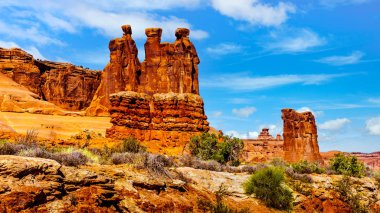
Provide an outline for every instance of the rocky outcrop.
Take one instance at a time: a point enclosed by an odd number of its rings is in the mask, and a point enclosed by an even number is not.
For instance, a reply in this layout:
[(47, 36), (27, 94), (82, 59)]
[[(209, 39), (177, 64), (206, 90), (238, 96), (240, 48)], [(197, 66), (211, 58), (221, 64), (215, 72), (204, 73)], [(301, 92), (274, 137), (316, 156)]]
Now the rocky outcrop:
[(284, 142), (281, 135), (277, 135), (275, 139), (269, 132), (269, 128), (263, 128), (259, 135), (256, 139), (243, 139), (244, 145), (244, 149), (242, 154), (242, 158), (247, 162), (263, 162), (277, 158), (284, 158), (283, 144)]
[(189, 39), (190, 30), (182, 28), (176, 29), (176, 41), (173, 43), (161, 43), (162, 28), (150, 28), (146, 29), (147, 40), (145, 44), (145, 61), (140, 64), (139, 60), (137, 57), (138, 51), (135, 43), (131, 36), (132, 32), (130, 25), (123, 25), (122, 29), (124, 33), (122, 38), (117, 38), (109, 42), (110, 56), (110, 61), (103, 71), (101, 83), (90, 106), (87, 111), (87, 115), (109, 115), (108, 109), (110, 108), (109, 95), (121, 91), (132, 91), (151, 95), (159, 93), (186, 93), (199, 94), (198, 69), (199, 59), (194, 46)]
[(292, 109), (282, 109), (282, 117), (284, 124), (283, 134), (284, 140), (284, 160), (291, 162), (296, 162), (301, 160), (316, 161), (321, 161), (321, 157), (319, 152), (319, 148), (317, 138), (317, 128), (315, 120), (314, 115), (310, 112), (299, 113)]
[(255, 199), (244, 196), (241, 184), (250, 176), (246, 174), (237, 174), (199, 170), (188, 168), (171, 169), (167, 172), (171, 178), (153, 175), (144, 170), (131, 169), (128, 165), (89, 165), (78, 168), (62, 166), (53, 160), (15, 156), (0, 156), (0, 212), (205, 212), (204, 206), (200, 205), (200, 201), (215, 203), (214, 191), (218, 190), (220, 184), (224, 183), (232, 194), (225, 196), (224, 201), (233, 209), (247, 209), (251, 212), (272, 212), (272, 210), (260, 203)]
[(155, 146), (162, 147), (184, 147), (191, 137), (200, 132), (207, 132), (209, 129), (207, 119), (204, 113), (203, 101), (199, 95), (188, 93), (181, 94), (173, 93), (161, 93), (151, 96), (144, 93), (138, 93), (129, 91), (112, 94), (110, 98), (111, 104), (110, 110), (112, 127), (107, 130), (107, 137), (122, 139), (132, 136), (144, 142), (149, 143), (149, 147)]
[(0, 48), (0, 72), (19, 84), (25, 87), (30, 91), (38, 96), (39, 99), (52, 103), (66, 110), (71, 110), (75, 111), (82, 110), (88, 107), (100, 82), (100, 72), (90, 70), (67, 63), (62, 63), (37, 60), (33, 58), (33, 56), (18, 48), (8, 49)]
[(65, 115), (70, 113), (57, 106), (52, 103), (46, 101), (40, 100), (40, 97), (36, 94), (31, 92), (25, 87), (15, 82), (4, 74), (0, 72), (0, 111), (5, 112), (26, 112), (40, 114), (48, 114)]

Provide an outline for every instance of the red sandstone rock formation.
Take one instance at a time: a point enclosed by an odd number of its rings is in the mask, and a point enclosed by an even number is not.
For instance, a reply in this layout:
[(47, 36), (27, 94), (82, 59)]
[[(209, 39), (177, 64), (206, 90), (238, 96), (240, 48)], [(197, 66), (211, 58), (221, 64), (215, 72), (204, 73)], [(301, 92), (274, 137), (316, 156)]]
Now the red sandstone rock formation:
[(204, 113), (203, 102), (199, 95), (187, 93), (186, 94), (166, 93), (154, 94), (152, 97), (144, 93), (138, 93), (130, 91), (126, 91), (110, 95), (111, 105), (111, 123), (114, 125), (109, 129), (107, 129), (107, 137), (117, 138), (122, 139), (131, 136), (148, 143), (154, 143), (153, 146), (184, 147), (191, 137), (200, 132), (207, 132), (209, 129), (207, 119)]
[(110, 106), (109, 97), (110, 94), (122, 91), (137, 91), (137, 87), (139, 84), (139, 77), (141, 74), (140, 63), (137, 57), (138, 51), (135, 43), (131, 36), (132, 32), (130, 25), (123, 25), (122, 29), (124, 33), (122, 38), (118, 38), (111, 40), (109, 44), (110, 56), (110, 61), (105, 68), (102, 74), (100, 86), (97, 90), (90, 106), (87, 110), (88, 115), (108, 116), (109, 114), (108, 110)]
[(177, 39), (174, 43), (161, 43), (162, 28), (150, 28), (146, 29), (147, 40), (145, 44), (145, 53), (146, 59), (141, 65), (137, 56), (138, 51), (134, 41), (131, 36), (132, 32), (130, 25), (124, 25), (122, 28), (124, 33), (123, 37), (112, 40), (109, 45), (111, 54), (109, 63), (104, 70), (102, 77), (102, 81), (90, 106), (87, 111), (87, 115), (99, 115), (104, 116), (109, 114), (110, 103), (108, 99), (110, 94), (122, 91), (131, 91), (143, 93), (150, 95), (158, 93), (188, 93), (199, 94), (198, 71), (199, 58), (194, 46), (190, 41), (189, 37), (190, 30), (182, 28), (177, 29), (175, 34)]
[(247, 139), (243, 140), (244, 144), (244, 151), (242, 155), (244, 161), (249, 162), (264, 162), (276, 158), (284, 158), (283, 144), (283, 140), (280, 135), (277, 135), (275, 139), (269, 132), (269, 128), (263, 128), (257, 139)]
[(291, 162), (296, 162), (301, 160), (316, 161), (321, 161), (321, 157), (319, 152), (319, 148), (317, 138), (317, 127), (315, 121), (314, 115), (310, 112), (299, 113), (292, 109), (282, 109), (282, 117), (284, 124), (283, 136), (284, 138), (284, 160)]
[(100, 72), (90, 70), (67, 63), (61, 63), (46, 61), (35, 60), (32, 55), (29, 54), (18, 48), (8, 49), (0, 48), (0, 72), (4, 74), (16, 82), (22, 85), (35, 94), (39, 96), (40, 99), (51, 102), (64, 109), (69, 110), (81, 110), (88, 107), (100, 82)]

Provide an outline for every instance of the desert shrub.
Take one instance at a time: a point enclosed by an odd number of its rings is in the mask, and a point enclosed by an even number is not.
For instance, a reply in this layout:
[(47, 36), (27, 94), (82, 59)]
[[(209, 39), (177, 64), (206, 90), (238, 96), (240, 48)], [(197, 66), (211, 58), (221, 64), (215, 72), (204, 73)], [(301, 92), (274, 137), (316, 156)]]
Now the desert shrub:
[(162, 155), (156, 154), (149, 154), (146, 160), (146, 165), (145, 165), (148, 170), (149, 171), (157, 175), (164, 175), (170, 177), (169, 173), (166, 171), (165, 167), (170, 166), (171, 163), (168, 158)]
[(141, 144), (138, 140), (132, 137), (131, 137), (124, 139), (122, 145), (121, 143), (120, 152), (129, 152), (133, 153), (144, 152), (146, 151), (146, 147), (142, 145)]
[(113, 153), (111, 157), (111, 162), (114, 164), (132, 164), (134, 163), (134, 159), (135, 157), (134, 153)]
[(23, 136), (21, 136), (17, 137), (15, 142), (18, 144), (22, 144), (28, 146), (35, 146), (37, 145), (37, 141), (38, 131), (34, 130), (27, 130), (26, 134)]
[(39, 147), (34, 147), (32, 148), (24, 149), (18, 152), (17, 155), (21, 156), (30, 157), (35, 157), (49, 159), (53, 159), (53, 156), (54, 154), (43, 148)]
[(377, 185), (379, 189), (380, 187), (380, 170), (379, 172), (375, 172), (374, 175), (374, 177), (377, 182)]
[(0, 144), (0, 155), (15, 155), (22, 150), (28, 148), (25, 145), (12, 143), (6, 142), (4, 142)]
[(277, 167), (286, 168), (288, 165), (283, 159), (279, 158), (275, 158), (271, 160), (269, 164), (275, 167)]
[(347, 156), (341, 153), (337, 154), (336, 154), (334, 158), (330, 159), (330, 169), (334, 171), (336, 174), (340, 174), (357, 177), (361, 177), (366, 173), (366, 169), (363, 163), (356, 158), (358, 157), (352, 156)]
[(52, 158), (61, 164), (68, 166), (73, 166), (77, 167), (77, 166), (86, 164), (89, 160), (83, 153), (76, 151), (74, 151), (70, 153), (55, 153), (52, 157)]
[(246, 209), (245, 209), (238, 211), (231, 208), (225, 203), (224, 204), (223, 199), (226, 195), (227, 196), (231, 194), (228, 192), (226, 187), (222, 184), (221, 184), (218, 189), (215, 193), (216, 199), (216, 203), (214, 204), (210, 201), (205, 199), (199, 198), (198, 199), (197, 203), (198, 209), (204, 211), (202, 212), (219, 213), (245, 213), (250, 211)]
[(196, 156), (203, 160), (215, 160), (220, 163), (224, 164), (228, 163), (234, 166), (238, 166), (240, 164), (239, 157), (243, 149), (244, 145), (241, 139), (225, 136), (217, 136), (214, 134), (207, 133), (203, 133), (203, 134), (193, 137), (190, 142), (189, 147), (190, 153), (194, 156)]
[(349, 176), (345, 175), (344, 175), (340, 181), (336, 184), (336, 191), (340, 194), (342, 199), (350, 206), (352, 212), (359, 213), (364, 213), (368, 212), (368, 208), (361, 203), (360, 200), (363, 200), (362, 196), (358, 193), (354, 193), (353, 189), (355, 188), (353, 182)]
[(314, 173), (321, 174), (325, 172), (325, 169), (319, 166), (321, 165), (317, 162), (314, 162), (312, 163), (305, 160), (303, 160), (296, 163), (292, 164), (291, 165), (292, 169), (293, 167), (294, 172), (301, 174), (310, 174)]
[(285, 178), (283, 169), (276, 167), (269, 167), (260, 170), (253, 174), (244, 185), (244, 190), (246, 194), (255, 194), (256, 197), (264, 201), (266, 205), (279, 209), (292, 209), (293, 198), (291, 190), (285, 186), (284, 187), (284, 182)]

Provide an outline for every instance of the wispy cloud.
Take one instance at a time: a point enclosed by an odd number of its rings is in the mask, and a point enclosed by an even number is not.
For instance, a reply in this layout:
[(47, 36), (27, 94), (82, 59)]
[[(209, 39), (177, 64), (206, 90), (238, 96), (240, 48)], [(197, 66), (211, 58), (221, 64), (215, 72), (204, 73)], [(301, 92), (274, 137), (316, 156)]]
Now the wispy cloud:
[(229, 130), (231, 131), (226, 131), (225, 134), (229, 136), (238, 138), (243, 139), (254, 139), (258, 137), (259, 133), (255, 131), (249, 131), (245, 133), (241, 133), (235, 130)]
[(215, 46), (209, 47), (206, 50), (210, 55), (218, 57), (218, 56), (222, 56), (231, 54), (235, 54), (241, 52), (243, 48), (241, 45), (239, 45), (232, 43), (222, 43)]
[(345, 125), (350, 123), (351, 121), (347, 118), (337, 118), (339, 119), (330, 120), (323, 123), (317, 126), (321, 129), (326, 130), (338, 130), (344, 127)]
[(375, 118), (368, 119), (366, 122), (366, 130), (367, 130), (369, 134), (374, 135), (379, 135), (380, 137), (380, 117), (373, 117)]
[(277, 87), (294, 84), (309, 85), (318, 85), (329, 81), (336, 78), (343, 77), (350, 75), (345, 73), (339, 74), (320, 74), (298, 75), (282, 75), (264, 76), (252, 77), (248, 75), (243, 73), (244, 74), (230, 75), (224, 75), (217, 77), (211, 79), (213, 80), (202, 80), (202, 86), (210, 88), (217, 88), (233, 90), (240, 91), (253, 91), (272, 88)]
[(226, 0), (211, 0), (211, 6), (216, 10), (222, 14), (236, 20), (248, 22), (248, 23), (253, 25), (272, 26), (278, 26), (284, 23), (288, 18), (290, 13), (296, 13), (296, 8), (293, 4), (289, 3), (280, 2), (276, 5), (271, 5), (267, 3), (264, 3), (259, 0), (236, 0), (232, 1)]
[(255, 107), (243, 107), (245, 108), (233, 109), (232, 112), (233, 114), (239, 117), (247, 118), (253, 114), (253, 113), (257, 111)]
[(326, 7), (335, 7), (341, 5), (358, 4), (366, 3), (370, 1), (368, 0), (320, 0), (320, 4)]
[(323, 111), (315, 111), (313, 110), (309, 107), (307, 107), (305, 106), (300, 108), (296, 111), (301, 113), (306, 112), (310, 112), (316, 117), (322, 116), (324, 113)]
[(356, 51), (352, 53), (352, 54), (344, 56), (333, 56), (322, 58), (318, 60), (315, 61), (317, 62), (327, 64), (335, 66), (339, 66), (355, 64), (360, 63), (362, 58), (364, 55), (364, 53), (359, 51)]
[[(125, 2), (114, 0), (93, 2), (89, 0), (78, 1), (74, 0), (60, 1), (45, 1), (41, 4), (36, 4), (35, 1), (27, 0), (3, 0), (0, 5), (0, 9), (4, 11), (9, 8), (17, 7), (19, 12), (23, 17), (14, 16), (8, 24), (0, 23), (0, 33), (19, 38), (20, 39), (27, 39), (42, 43), (58, 42), (42, 33), (45, 26), (57, 30), (62, 30), (66, 32), (73, 33), (80, 31), (81, 28), (89, 28), (96, 29), (101, 35), (113, 37), (120, 36), (121, 32), (120, 26), (124, 24), (131, 24), (132, 26), (135, 38), (145, 38), (145, 28), (152, 27), (163, 27), (163, 38), (173, 38), (175, 29), (179, 27), (184, 27), (192, 29), (190, 36), (194, 39), (203, 39), (208, 37), (208, 33), (203, 30), (194, 29), (188, 21), (174, 16), (165, 16), (159, 15), (153, 12), (155, 10), (166, 10), (178, 8), (192, 8), (196, 7), (200, 4), (200, 0), (158, 1), (153, 0), (143, 1), (132, 0)], [(35, 24), (31, 27), (26, 23), (22, 24), (19, 20), (25, 20), (27, 18)]]
[(327, 42), (326, 38), (321, 37), (316, 33), (308, 29), (284, 29), (280, 30), (271, 32), (270, 37), (271, 38), (269, 42), (268, 41), (261, 44), (264, 48), (266, 50), (270, 52), (279, 53), (295, 53), (304, 52), (312, 50), (317, 47), (324, 46)]

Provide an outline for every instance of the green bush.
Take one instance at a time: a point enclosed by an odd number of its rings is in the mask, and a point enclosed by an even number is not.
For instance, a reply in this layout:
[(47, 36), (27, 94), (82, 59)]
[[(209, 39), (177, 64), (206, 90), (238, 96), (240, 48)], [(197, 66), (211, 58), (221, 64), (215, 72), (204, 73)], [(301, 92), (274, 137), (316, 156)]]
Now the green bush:
[(120, 150), (120, 152), (128, 152), (133, 153), (144, 152), (146, 151), (146, 147), (140, 144), (140, 142), (136, 139), (132, 137), (128, 137), (130, 138), (126, 138), (121, 145)]
[(244, 190), (246, 194), (255, 194), (256, 197), (264, 201), (266, 205), (279, 209), (287, 210), (292, 208), (293, 198), (292, 191), (284, 185), (284, 181), (285, 177), (283, 169), (276, 167), (269, 167), (258, 171), (250, 177), (244, 185)]
[(220, 163), (224, 164), (228, 163), (234, 166), (238, 166), (240, 164), (239, 157), (243, 149), (244, 145), (241, 139), (225, 136), (217, 136), (214, 134), (204, 133), (198, 136), (194, 136), (191, 140), (189, 146), (190, 151), (193, 156), (196, 156), (203, 160), (215, 160)]
[(330, 159), (330, 169), (334, 171), (335, 173), (340, 174), (357, 177), (361, 177), (365, 174), (366, 170), (365, 166), (364, 166), (363, 162), (359, 161), (356, 156), (347, 156), (341, 153), (337, 154), (336, 154), (334, 158)]
[(376, 172), (375, 174), (374, 172), (374, 177), (377, 182), (377, 185), (379, 189), (380, 187), (380, 172)]
[(305, 160), (301, 161), (300, 161), (297, 163), (292, 164), (291, 167), (293, 168), (294, 172), (301, 174), (310, 174), (314, 173), (321, 174), (325, 172), (325, 169), (320, 167), (320, 164), (317, 162), (315, 162), (311, 163)]

